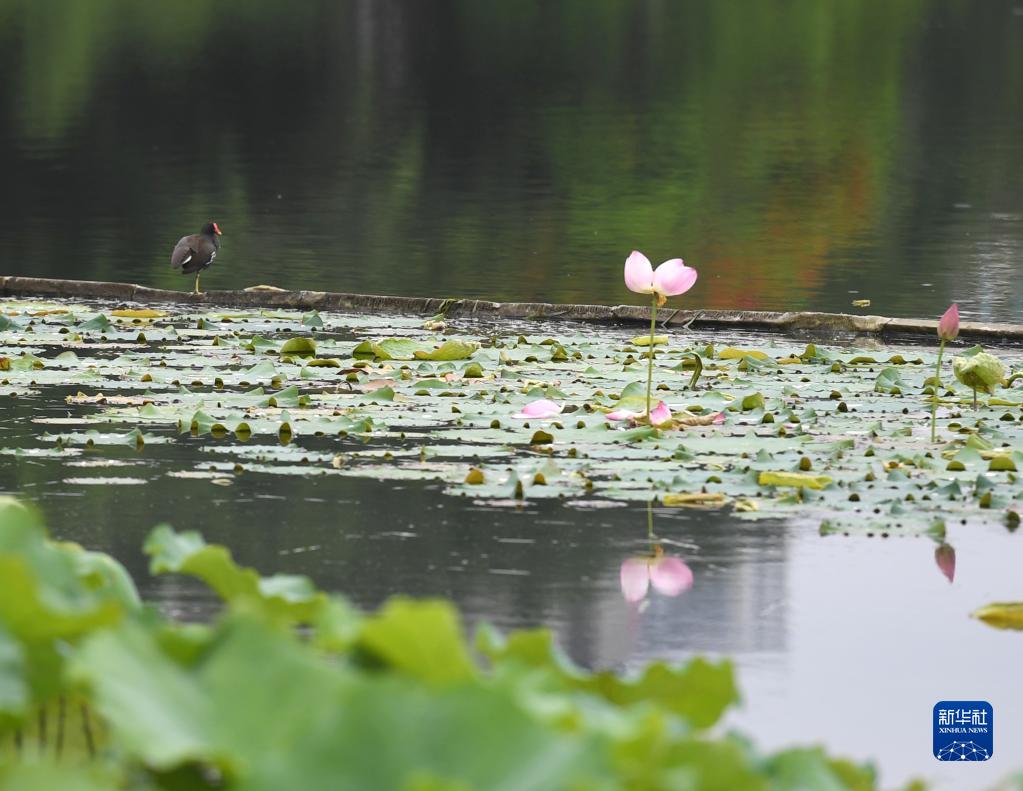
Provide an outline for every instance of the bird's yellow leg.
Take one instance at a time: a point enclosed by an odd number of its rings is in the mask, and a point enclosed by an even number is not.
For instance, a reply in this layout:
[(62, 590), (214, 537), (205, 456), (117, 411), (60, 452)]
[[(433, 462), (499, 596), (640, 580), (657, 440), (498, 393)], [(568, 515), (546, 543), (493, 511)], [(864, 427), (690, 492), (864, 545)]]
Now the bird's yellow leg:
[(201, 272), (196, 274), (196, 278), (194, 287), (194, 291), (193, 293), (197, 295), (200, 294), (199, 287), (199, 281)]

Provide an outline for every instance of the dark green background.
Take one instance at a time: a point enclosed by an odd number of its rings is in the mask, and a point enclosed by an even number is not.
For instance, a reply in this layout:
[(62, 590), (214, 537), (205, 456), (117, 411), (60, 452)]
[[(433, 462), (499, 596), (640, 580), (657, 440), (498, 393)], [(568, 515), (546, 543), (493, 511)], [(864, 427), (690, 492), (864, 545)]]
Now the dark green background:
[(873, 313), (938, 316), (954, 298), (968, 315), (1023, 320), (1017, 277), (1023, 245), (1023, 6), (1014, 0), (762, 0), (758, 2), (591, 0), (488, 2), (477, 0), (302, 0), (0, 0), (0, 272), (127, 280), (186, 289), (167, 263), (174, 242), (212, 216), (224, 227), (224, 250), (203, 286), (223, 289), (267, 282), (284, 287), (506, 299), (617, 303), (632, 299), (621, 283), (621, 264), (635, 246), (657, 261), (681, 255), (702, 274), (680, 306), (849, 310), (851, 299), (871, 298)]

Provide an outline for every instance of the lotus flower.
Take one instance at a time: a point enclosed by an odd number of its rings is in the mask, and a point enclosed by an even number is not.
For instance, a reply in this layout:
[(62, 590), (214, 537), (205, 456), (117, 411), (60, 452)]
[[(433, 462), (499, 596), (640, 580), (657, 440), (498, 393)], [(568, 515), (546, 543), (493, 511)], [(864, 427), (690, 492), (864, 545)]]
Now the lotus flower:
[(532, 419), (542, 419), (551, 418), (561, 414), (564, 407), (550, 400), (544, 399), (537, 399), (525, 405), (520, 412), (514, 414), (512, 417), (525, 420)]
[(951, 545), (942, 543), (935, 550), (935, 561), (943, 575), (947, 578), (950, 583), (954, 581), (956, 558), (955, 550)]
[(953, 303), (943, 315), (939, 321), (937, 329), (938, 336), (943, 341), (951, 341), (955, 340), (959, 333), (959, 314), (957, 304)]
[(626, 285), (632, 292), (657, 295), (657, 306), (663, 305), (667, 297), (679, 295), (689, 290), (697, 281), (697, 271), (693, 268), (687, 267), (682, 259), (678, 258), (665, 261), (654, 270), (648, 258), (638, 251), (633, 251), (625, 262), (624, 275)]
[(693, 586), (693, 574), (690, 568), (679, 558), (658, 553), (653, 557), (636, 557), (627, 559), (621, 564), (620, 579), (621, 590), (626, 602), (638, 603), (646, 597), (650, 584), (661, 594), (668, 596), (676, 596)]
[(634, 250), (625, 262), (624, 275), (626, 286), (634, 292), (652, 295), (650, 324), (647, 380), (645, 413), (652, 416), (651, 403), (653, 387), (652, 383), (655, 351), (655, 333), (657, 308), (665, 303), (668, 296), (675, 296), (686, 292), (693, 286), (697, 278), (696, 270), (685, 265), (682, 259), (671, 259), (662, 263), (655, 271), (648, 258), (640, 252)]

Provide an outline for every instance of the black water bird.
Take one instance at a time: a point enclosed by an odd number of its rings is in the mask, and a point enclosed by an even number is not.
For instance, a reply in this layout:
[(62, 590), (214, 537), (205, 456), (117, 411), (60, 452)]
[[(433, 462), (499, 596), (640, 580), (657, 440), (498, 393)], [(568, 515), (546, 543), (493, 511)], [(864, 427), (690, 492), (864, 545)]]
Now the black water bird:
[(200, 232), (181, 238), (174, 247), (171, 258), (172, 267), (188, 274), (195, 273), (194, 293), (199, 294), (199, 279), (201, 272), (210, 266), (217, 255), (220, 245), (221, 230), (216, 222), (211, 221), (204, 225)]

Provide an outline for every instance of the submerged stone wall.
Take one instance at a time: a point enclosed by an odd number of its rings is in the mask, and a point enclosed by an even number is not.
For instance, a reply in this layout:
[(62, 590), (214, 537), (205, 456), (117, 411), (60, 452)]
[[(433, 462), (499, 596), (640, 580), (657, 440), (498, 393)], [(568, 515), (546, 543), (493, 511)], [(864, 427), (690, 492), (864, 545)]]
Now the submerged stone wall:
[[(257, 286), (242, 290), (205, 292), (199, 295), (126, 283), (5, 276), (0, 278), (0, 294), (7, 297), (55, 297), (81, 299), (104, 299), (122, 302), (151, 303), (174, 303), (184, 305), (274, 308), (369, 313), (396, 313), (429, 316), (443, 313), (451, 317), (465, 317), (564, 320), (645, 325), (649, 322), (649, 307), (633, 305), (605, 306), (598, 305), (499, 302), (471, 299), (451, 299), (369, 295), (315, 291), (290, 291), (264, 286)], [(700, 328), (727, 327), (752, 330), (771, 330), (791, 333), (864, 334), (893, 339), (924, 335), (934, 338), (938, 320), (888, 318), (883, 316), (801, 312), (678, 309), (664, 308), (659, 314), (659, 324), (668, 327), (688, 324)], [(962, 322), (959, 333), (964, 338), (990, 341), (1023, 342), (1023, 325)]]

